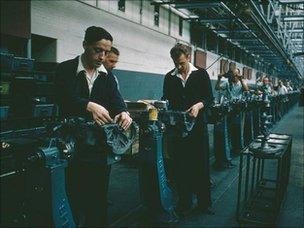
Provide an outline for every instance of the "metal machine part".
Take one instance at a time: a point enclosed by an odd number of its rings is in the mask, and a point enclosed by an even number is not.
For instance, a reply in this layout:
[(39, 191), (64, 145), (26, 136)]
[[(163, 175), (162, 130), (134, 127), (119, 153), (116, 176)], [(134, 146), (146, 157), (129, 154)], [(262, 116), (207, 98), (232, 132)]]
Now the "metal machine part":
[(227, 100), (223, 99), (222, 98), (220, 103), (215, 103), (211, 106), (208, 108), (207, 113), (208, 119), (208, 123), (215, 124), (222, 121), (224, 117), (228, 115), (232, 110), (232, 108), (230, 104)]
[(178, 134), (179, 136), (186, 137), (192, 129), (195, 123), (195, 118), (191, 117), (188, 112), (182, 111), (177, 111), (168, 109), (168, 101), (154, 101), (156, 100), (150, 101), (142, 100), (138, 102), (127, 102), (127, 107), (131, 113), (132, 117), (140, 126), (145, 124), (149, 121), (160, 121), (165, 124), (166, 131), (170, 136), (174, 136)]
[(107, 124), (101, 127), (104, 136), (104, 140), (108, 147), (110, 147), (112, 152), (113, 153), (108, 156), (108, 163), (114, 162), (117, 161), (121, 160), (121, 156), (127, 152), (127, 151), (132, 145), (135, 140), (136, 136), (138, 133), (139, 129), (136, 123), (134, 122), (133, 122), (128, 130), (129, 131), (124, 131), (119, 125), (115, 124)]
[[(1, 226), (7, 227), (14, 226), (19, 226), (40, 227), (44, 226), (57, 227), (73, 227), (75, 226), (65, 189), (65, 169), (67, 166), (67, 156), (65, 154), (73, 153), (72, 144), (66, 143), (65, 148), (58, 138), (48, 138), (46, 128), (42, 128), (26, 129), (1, 133), (1, 221)], [(65, 151), (69, 147), (69, 152)]]
[(62, 121), (53, 126), (53, 133), (61, 138), (73, 140), (76, 144), (75, 149), (77, 152), (77, 145), (82, 144), (86, 144), (92, 146), (98, 146), (105, 151), (110, 152), (107, 157), (108, 159), (108, 164), (111, 164), (120, 160), (122, 155), (128, 150), (134, 141), (138, 130), (137, 124), (133, 122), (128, 130), (124, 131), (118, 124), (114, 123), (107, 124), (100, 126), (94, 122), (86, 120), (82, 118), (70, 118)]
[[(254, 140), (246, 150), (242, 151), (240, 155), (238, 188), (237, 209), (237, 220), (243, 225), (248, 225), (252, 226), (256, 225), (269, 226), (269, 227), (276, 226), (276, 224), (280, 209), (285, 197), (289, 179), (290, 167), (290, 161), (292, 142), (292, 137), (288, 135), (270, 134), (268, 142), (269, 146), (279, 149), (277, 153), (263, 153), (251, 150), (251, 148), (259, 148), (261, 144), (261, 139)], [(271, 173), (269, 167), (272, 167)]]
[(173, 137), (177, 135), (180, 136), (185, 137), (190, 133), (194, 126), (195, 122), (195, 118), (191, 117), (187, 112), (174, 111), (168, 110), (161, 111), (159, 113), (159, 120), (163, 123), (165, 124), (167, 130), (166, 131), (169, 136), (173, 136)]
[(261, 132), (263, 136), (261, 139), (261, 144), (262, 145), (258, 146), (252, 144), (250, 147), (250, 150), (255, 153), (270, 154), (275, 154), (280, 152), (281, 150), (280, 146), (274, 145), (269, 145), (268, 142), (270, 133), (269, 128), (271, 124), (271, 122), (272, 116), (268, 114), (270, 110), (270, 104), (269, 95), (266, 89), (265, 91), (264, 89), (262, 98), (263, 100), (263, 111), (261, 115)]

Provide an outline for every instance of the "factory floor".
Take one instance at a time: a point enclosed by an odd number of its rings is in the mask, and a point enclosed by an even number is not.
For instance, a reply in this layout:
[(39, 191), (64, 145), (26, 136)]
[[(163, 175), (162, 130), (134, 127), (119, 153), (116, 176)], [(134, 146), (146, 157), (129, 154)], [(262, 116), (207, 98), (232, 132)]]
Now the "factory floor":
[[(304, 144), (303, 140), (304, 132), (304, 109), (296, 105), (272, 128), (271, 132), (293, 135), (290, 177), (286, 199), (282, 206), (277, 223), (277, 227), (303, 227), (304, 223), (304, 198)], [(146, 225), (143, 207), (140, 202), (140, 198), (138, 178), (138, 170), (135, 163), (131, 161), (123, 161), (112, 166), (111, 178), (109, 189), (109, 216), (109, 225), (115, 227), (127, 226), (128, 227), (141, 227)], [(176, 227), (230, 227), (239, 226), (236, 217), (237, 194), (238, 180), (238, 165), (234, 168), (221, 171), (217, 171), (211, 168), (211, 177), (215, 184), (212, 190), (213, 207), (215, 211), (215, 215), (199, 215), (186, 218), (180, 220)], [(234, 164), (238, 164), (239, 156), (233, 159)], [(211, 143), (211, 151), (213, 147)], [(212, 137), (209, 141), (212, 142)]]

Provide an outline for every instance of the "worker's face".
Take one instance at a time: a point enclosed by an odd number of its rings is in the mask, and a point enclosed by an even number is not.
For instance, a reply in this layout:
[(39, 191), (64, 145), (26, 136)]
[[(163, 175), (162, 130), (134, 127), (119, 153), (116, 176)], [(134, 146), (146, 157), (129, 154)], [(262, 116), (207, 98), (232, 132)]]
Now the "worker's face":
[(230, 71), (234, 71), (236, 68), (236, 66), (232, 64), (229, 64), (229, 69)]
[(266, 85), (270, 84), (269, 83), (269, 79), (268, 78), (264, 78), (263, 80), (263, 84)]
[(235, 67), (232, 71), (233, 76), (232, 79), (233, 82), (238, 82), (239, 80), (240, 73), (238, 69), (236, 68)]
[(188, 72), (189, 68), (190, 55), (186, 56), (187, 55), (183, 54), (178, 58), (177, 59), (173, 59), (174, 64), (180, 74), (186, 74)]
[(110, 40), (103, 39), (101, 40), (96, 42), (91, 44), (92, 43), (89, 44), (85, 42), (83, 44), (84, 50), (85, 48), (86, 64), (87, 64), (91, 67), (95, 68), (99, 68), (104, 60), (107, 52), (110, 51), (112, 43)]
[(114, 54), (116, 53), (109, 52), (111, 53), (108, 53), (105, 57), (103, 64), (107, 70), (111, 70), (110, 71), (114, 69), (115, 68), (118, 61), (118, 55)]

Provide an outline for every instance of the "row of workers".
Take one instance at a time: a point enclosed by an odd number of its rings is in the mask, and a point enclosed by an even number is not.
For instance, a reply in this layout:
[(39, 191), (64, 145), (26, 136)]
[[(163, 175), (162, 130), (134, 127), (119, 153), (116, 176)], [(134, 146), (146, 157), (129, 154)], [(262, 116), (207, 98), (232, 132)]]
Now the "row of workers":
[[(175, 209), (178, 215), (185, 216), (195, 210), (202, 213), (213, 213), (211, 206), (210, 178), (209, 169), (209, 145), (206, 113), (205, 111), (214, 101), (209, 75), (205, 69), (198, 69), (190, 63), (190, 54), (188, 48), (182, 44), (176, 44), (169, 53), (176, 67), (165, 75), (162, 99), (169, 100), (169, 109), (180, 111), (186, 111), (192, 116), (196, 118), (196, 122), (190, 134), (184, 138), (177, 138), (170, 147), (170, 154), (173, 159), (173, 172), (178, 195), (178, 203)], [(118, 82), (111, 71), (117, 62), (119, 54), (118, 50), (112, 47), (113, 39), (110, 33), (101, 27), (92, 26), (86, 29), (83, 44), (84, 52), (79, 56), (61, 63), (57, 67), (55, 80), (56, 100), (62, 117), (77, 116), (93, 120), (100, 125), (113, 122), (117, 123), (124, 129), (128, 129), (133, 120), (129, 113), (119, 90)], [(97, 146), (81, 145), (67, 171), (67, 191), (75, 221), (77, 226), (92, 227), (98, 227), (107, 225), (107, 188), (109, 180), (109, 168), (106, 162), (106, 151), (101, 151)], [(249, 88), (239, 75), (238, 69), (234, 69), (225, 76), (229, 78), (229, 83), (220, 83), (220, 76), (215, 89), (217, 89), (234, 96)], [(198, 202), (195, 206), (192, 200), (195, 194)]]

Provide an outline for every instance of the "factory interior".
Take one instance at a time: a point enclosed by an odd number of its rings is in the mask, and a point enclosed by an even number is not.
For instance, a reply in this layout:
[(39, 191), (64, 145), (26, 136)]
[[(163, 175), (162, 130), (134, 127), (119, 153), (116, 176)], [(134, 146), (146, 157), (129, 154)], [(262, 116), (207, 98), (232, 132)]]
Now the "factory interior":
[(0, 91), (1, 148), (0, 159), (0, 227), (270, 227), (304, 227), (304, 1), (299, 0), (1, 0)]

